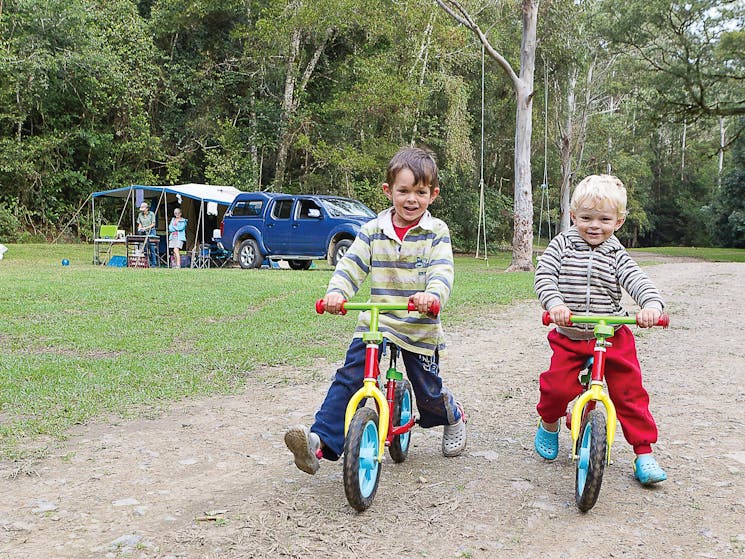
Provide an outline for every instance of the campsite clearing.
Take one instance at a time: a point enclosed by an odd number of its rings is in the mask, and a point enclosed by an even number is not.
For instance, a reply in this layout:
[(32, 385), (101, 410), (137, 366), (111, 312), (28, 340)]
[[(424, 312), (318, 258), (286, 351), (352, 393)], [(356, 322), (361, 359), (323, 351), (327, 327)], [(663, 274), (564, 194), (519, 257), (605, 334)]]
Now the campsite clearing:
[(410, 458), (400, 465), (385, 460), (378, 499), (363, 516), (352, 511), (344, 497), (340, 463), (325, 463), (313, 478), (297, 470), (282, 442), (283, 430), (293, 422), (310, 422), (338, 359), (315, 359), (310, 367), (265, 367), (248, 375), (246, 390), (236, 395), (189, 399), (147, 418), (128, 420), (106, 418), (74, 428), (70, 437), (43, 459), (0, 463), (0, 555), (22, 559), (128, 557), (147, 558), (356, 557), (374, 552), (378, 557), (527, 558), (538, 557), (717, 558), (742, 557), (745, 540), (741, 519), (745, 509), (745, 446), (740, 435), (745, 424), (743, 361), (738, 319), (745, 315), (744, 264), (674, 262), (645, 268), (666, 296), (673, 327), (638, 332), (639, 354), (660, 432), (656, 453), (670, 480), (648, 490), (637, 485), (631, 475), (631, 450), (619, 435), (597, 506), (588, 514), (579, 513), (573, 503), (573, 468), (566, 455), (568, 435), (562, 432), (560, 457), (552, 464), (538, 458), (532, 448), (538, 373), (545, 368), (549, 353), (537, 303), (533, 300), (479, 313), (470, 324), (460, 323), (448, 329), (450, 354), (443, 373), (470, 413), (469, 449), (461, 458), (447, 459), (439, 454), (440, 430), (415, 430)]

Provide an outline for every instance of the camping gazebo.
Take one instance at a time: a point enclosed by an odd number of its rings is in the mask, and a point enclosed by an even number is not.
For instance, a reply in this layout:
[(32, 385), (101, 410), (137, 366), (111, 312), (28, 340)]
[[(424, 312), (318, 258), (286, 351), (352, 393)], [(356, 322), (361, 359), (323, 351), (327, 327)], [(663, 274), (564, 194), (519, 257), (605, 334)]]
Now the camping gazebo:
[[(187, 220), (185, 252), (195, 255), (204, 246), (211, 243), (227, 208), (241, 191), (233, 187), (189, 183), (180, 185), (163, 186), (133, 185), (132, 186), (92, 193), (92, 210), (94, 229), (94, 262), (103, 263), (99, 254), (101, 246), (107, 247), (105, 263), (109, 261), (112, 247), (118, 242), (126, 242), (126, 235), (136, 233), (136, 222), (139, 204), (143, 201), (147, 201), (156, 216), (156, 227), (159, 239), (159, 252), (167, 255), (167, 228), (174, 208), (180, 207), (183, 215)], [(96, 201), (103, 198), (111, 198), (123, 200), (123, 204), (116, 224), (103, 225), (101, 215), (96, 215)]]

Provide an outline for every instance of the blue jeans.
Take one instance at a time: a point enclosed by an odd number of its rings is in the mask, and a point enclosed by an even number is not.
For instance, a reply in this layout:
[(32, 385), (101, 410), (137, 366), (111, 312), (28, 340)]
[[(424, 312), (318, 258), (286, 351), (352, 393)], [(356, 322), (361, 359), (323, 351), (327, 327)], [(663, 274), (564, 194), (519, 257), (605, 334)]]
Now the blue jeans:
[[(314, 423), (311, 427), (311, 431), (317, 433), (325, 445), (323, 449), (324, 458), (337, 461), (343, 452), (344, 442), (344, 423), (346, 407), (353, 394), (363, 385), (365, 356), (365, 343), (359, 338), (354, 338), (348, 349), (344, 365), (338, 369), (328, 390), (325, 400), (316, 414)], [(453, 395), (442, 383), (439, 373), (439, 356), (437, 352), (431, 357), (414, 353), (401, 349), (401, 355), (403, 359), (407, 376), (411, 384), (416, 400), (420, 426), (426, 428), (456, 423), (461, 417)]]
[(148, 238), (145, 243), (144, 250), (148, 253), (149, 259), (150, 267), (158, 267), (159, 263), (159, 259), (157, 246)]

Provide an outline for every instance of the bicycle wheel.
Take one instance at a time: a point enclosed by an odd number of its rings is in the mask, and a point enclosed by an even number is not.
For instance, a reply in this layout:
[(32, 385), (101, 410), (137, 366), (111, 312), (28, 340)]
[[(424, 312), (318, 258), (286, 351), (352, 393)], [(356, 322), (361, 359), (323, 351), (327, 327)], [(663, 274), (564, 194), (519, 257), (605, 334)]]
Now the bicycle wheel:
[(584, 417), (581, 425), (577, 451), (575, 495), (576, 504), (581, 511), (585, 512), (591, 509), (595, 504), (599, 495), (606, 458), (607, 441), (606, 436), (606, 422), (605, 417), (601, 410), (593, 410)]
[(363, 511), (371, 505), (377, 490), (382, 464), (377, 460), (378, 446), (378, 413), (370, 408), (362, 407), (355, 412), (349, 427), (344, 446), (344, 464), (343, 471), (345, 491), (348, 501), (352, 507), (359, 511)]
[[(403, 379), (396, 383), (394, 407), (392, 417), (392, 425), (399, 426), (406, 424), (411, 418), (413, 414), (413, 398), (411, 386), (407, 379)], [(389, 447), (389, 453), (394, 462), (400, 463), (406, 460), (408, 453), (411, 435), (410, 431), (394, 436)]]

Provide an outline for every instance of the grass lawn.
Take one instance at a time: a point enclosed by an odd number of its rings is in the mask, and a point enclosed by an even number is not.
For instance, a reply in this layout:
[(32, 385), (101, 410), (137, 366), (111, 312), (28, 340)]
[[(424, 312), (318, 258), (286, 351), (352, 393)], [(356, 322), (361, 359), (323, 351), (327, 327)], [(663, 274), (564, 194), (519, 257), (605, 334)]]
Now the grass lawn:
[[(327, 379), (334, 371), (313, 369), (314, 360), (323, 356), (335, 362), (342, 358), (355, 324), (354, 318), (315, 314), (314, 301), (323, 295), (332, 270), (322, 262), (309, 271), (218, 269), (192, 270), (110, 268), (92, 265), (93, 250), (90, 245), (11, 245), (0, 265), (0, 414), (0, 455), (10, 459), (23, 453), (24, 441), (63, 438), (70, 426), (107, 414), (130, 416), (150, 413), (163, 405), (182, 398), (239, 390), (248, 375), (270, 384), (298, 381), (281, 366), (300, 367), (309, 379)], [(509, 264), (510, 254), (495, 254), (487, 262), (464, 256), (456, 259), (456, 287), (443, 316), (445, 327), (468, 320), (476, 307), (482, 308), (532, 298), (532, 273), (499, 274)], [(363, 299), (369, 294), (363, 290), (356, 299)], [(61, 266), (65, 258), (71, 265)]]

